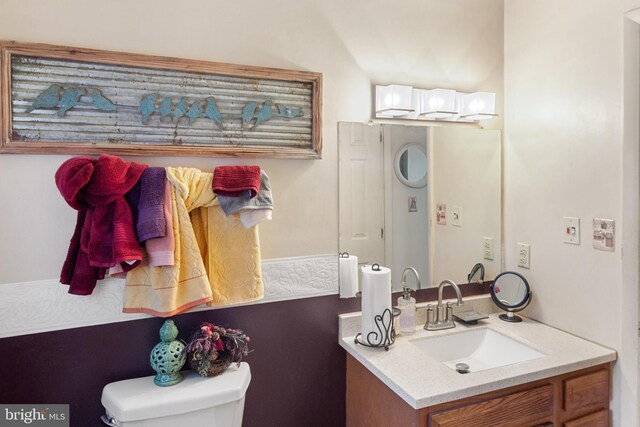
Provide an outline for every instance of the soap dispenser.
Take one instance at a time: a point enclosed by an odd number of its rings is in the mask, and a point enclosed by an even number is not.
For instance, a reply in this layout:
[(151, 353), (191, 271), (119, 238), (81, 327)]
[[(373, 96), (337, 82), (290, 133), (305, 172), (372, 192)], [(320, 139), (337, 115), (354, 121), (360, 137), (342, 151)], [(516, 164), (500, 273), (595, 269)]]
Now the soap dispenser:
[(403, 289), (403, 295), (398, 300), (398, 307), (401, 311), (399, 320), (400, 328), (400, 333), (408, 335), (415, 333), (416, 315), (416, 299), (410, 296), (413, 289), (406, 286)]

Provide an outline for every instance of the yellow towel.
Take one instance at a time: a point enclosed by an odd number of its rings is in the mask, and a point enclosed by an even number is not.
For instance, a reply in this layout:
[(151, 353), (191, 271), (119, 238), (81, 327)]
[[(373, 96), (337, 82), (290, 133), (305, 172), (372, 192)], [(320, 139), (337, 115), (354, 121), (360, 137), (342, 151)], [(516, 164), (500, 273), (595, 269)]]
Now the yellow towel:
[(222, 306), (242, 302), (254, 301), (263, 298), (264, 292), (261, 270), (261, 258), (257, 225), (247, 230), (243, 225), (237, 212), (226, 217), (220, 206), (217, 204), (211, 207), (197, 209), (191, 212), (191, 219), (210, 282), (213, 298), (209, 305), (214, 306)]
[(123, 311), (127, 313), (143, 312), (162, 317), (171, 316), (212, 300), (213, 296), (194, 230), (190, 220), (189, 212), (198, 208), (210, 206), (218, 202), (212, 190), (212, 173), (205, 173), (193, 168), (175, 168), (167, 167), (166, 172), (167, 178), (172, 184), (173, 231), (175, 240), (174, 259), (174, 266), (153, 267), (148, 265), (146, 257), (139, 266), (128, 273), (125, 286)]

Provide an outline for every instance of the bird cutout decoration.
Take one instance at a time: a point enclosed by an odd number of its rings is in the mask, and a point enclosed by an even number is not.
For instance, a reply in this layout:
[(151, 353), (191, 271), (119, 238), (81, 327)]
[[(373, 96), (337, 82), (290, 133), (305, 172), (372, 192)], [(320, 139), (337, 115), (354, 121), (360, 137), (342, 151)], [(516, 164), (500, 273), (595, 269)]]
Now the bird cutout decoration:
[(189, 120), (189, 125), (191, 126), (196, 119), (200, 117), (202, 112), (200, 107), (200, 103), (201, 102), (197, 101), (193, 103), (192, 103), (189, 108), (186, 114)]
[(249, 102), (243, 107), (241, 115), (242, 121), (242, 127), (244, 128), (248, 122), (249, 122), (255, 118), (255, 113), (259, 105), (255, 102)]
[(219, 128), (222, 129), (222, 115), (218, 107), (214, 97), (207, 97), (204, 115), (208, 118), (214, 121)]
[(139, 110), (142, 115), (142, 123), (147, 124), (150, 116), (155, 112), (155, 104), (158, 96), (155, 92), (151, 94), (148, 94), (143, 97), (140, 102), (139, 106)]
[(272, 109), (272, 99), (267, 99), (263, 104), (257, 114), (254, 115), (256, 120), (254, 124), (251, 128), (251, 130), (255, 130), (255, 129), (259, 124), (272, 118), (273, 114)]
[(81, 96), (86, 95), (86, 89), (81, 87), (68, 87), (70, 88), (65, 88), (62, 96), (58, 104), (59, 108), (57, 112), (58, 116), (63, 117), (68, 110), (76, 106)]
[(114, 111), (119, 107), (114, 104), (107, 98), (103, 95), (101, 91), (97, 89), (92, 89), (92, 105), (96, 108), (103, 111)]
[(162, 120), (171, 115), (172, 109), (172, 99), (167, 97), (162, 100), (159, 110), (158, 108), (158, 112), (160, 115)]
[(277, 107), (278, 112), (274, 114), (274, 116), (283, 117), (289, 119), (299, 117), (301, 116), (301, 109), (299, 108), (291, 108), (281, 104), (276, 104), (276, 109)]
[[(275, 104), (275, 112), (273, 109), (274, 105), (271, 99), (264, 100), (261, 105), (254, 101), (247, 102), (242, 108), (240, 113), (222, 114), (214, 96), (207, 97), (203, 110), (201, 101), (190, 102), (186, 97), (181, 97), (176, 106), (173, 107), (174, 98), (164, 97), (156, 110), (156, 103), (160, 96), (156, 93), (151, 93), (143, 96), (140, 101), (138, 109), (142, 116), (142, 123), (146, 125), (153, 114), (158, 113), (162, 121), (171, 116), (173, 123), (178, 123), (182, 117), (187, 117), (189, 127), (199, 118), (203, 117), (212, 120), (219, 129), (223, 130), (223, 119), (241, 119), (241, 129), (247, 129), (253, 131), (261, 124), (275, 117), (290, 119), (303, 116), (300, 108), (289, 107), (283, 104)], [(124, 105), (118, 105), (105, 96), (100, 89), (76, 86), (66, 87), (57, 84), (53, 84), (40, 93), (25, 110), (26, 114), (38, 109), (45, 109), (58, 108), (57, 114), (62, 117), (71, 109), (80, 103), (83, 95), (91, 94), (91, 106), (99, 110), (111, 112), (121, 108), (132, 108)]]
[(186, 98), (182, 97), (173, 111), (173, 122), (174, 124), (178, 122), (181, 117), (185, 116), (187, 108), (186, 102)]
[(48, 108), (55, 108), (60, 100), (60, 92), (63, 88), (60, 86), (52, 83), (49, 87), (39, 94), (29, 107), (28, 106), (25, 113), (29, 113), (32, 111), (37, 109)]

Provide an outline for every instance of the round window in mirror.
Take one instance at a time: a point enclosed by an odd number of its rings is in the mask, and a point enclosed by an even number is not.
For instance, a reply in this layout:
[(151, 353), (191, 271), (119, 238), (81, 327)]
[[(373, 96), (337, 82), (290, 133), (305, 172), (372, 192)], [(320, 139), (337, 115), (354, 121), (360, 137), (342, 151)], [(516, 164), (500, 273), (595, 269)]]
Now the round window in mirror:
[(425, 147), (417, 143), (409, 143), (400, 148), (396, 153), (394, 163), (394, 167), (397, 178), (404, 184), (410, 187), (417, 188), (424, 187), (427, 183), (427, 156), (425, 151)]
[(490, 286), (490, 294), (492, 299), (497, 306), (508, 312), (499, 316), (501, 320), (512, 322), (520, 322), (523, 320), (518, 316), (514, 315), (514, 313), (522, 310), (528, 306), (531, 301), (532, 293), (529, 285), (526, 279), (518, 273), (507, 271), (498, 275)]

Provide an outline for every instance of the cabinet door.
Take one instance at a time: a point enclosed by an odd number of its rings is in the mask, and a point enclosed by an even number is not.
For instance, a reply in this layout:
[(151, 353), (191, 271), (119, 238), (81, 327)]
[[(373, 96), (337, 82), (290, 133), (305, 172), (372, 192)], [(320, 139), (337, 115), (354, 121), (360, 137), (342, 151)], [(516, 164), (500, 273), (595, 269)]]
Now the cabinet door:
[(564, 423), (564, 427), (609, 427), (609, 411), (605, 409), (593, 413)]
[(532, 389), (510, 394), (481, 402), (432, 414), (429, 419), (431, 427), (484, 427), (488, 426), (497, 427), (530, 426), (539, 425), (551, 420), (553, 415), (553, 386), (550, 384)]
[(573, 412), (578, 411), (584, 408), (594, 407), (596, 410), (598, 406), (603, 407), (608, 407), (610, 378), (608, 370), (603, 370), (569, 379), (564, 381), (564, 409), (568, 412)]

